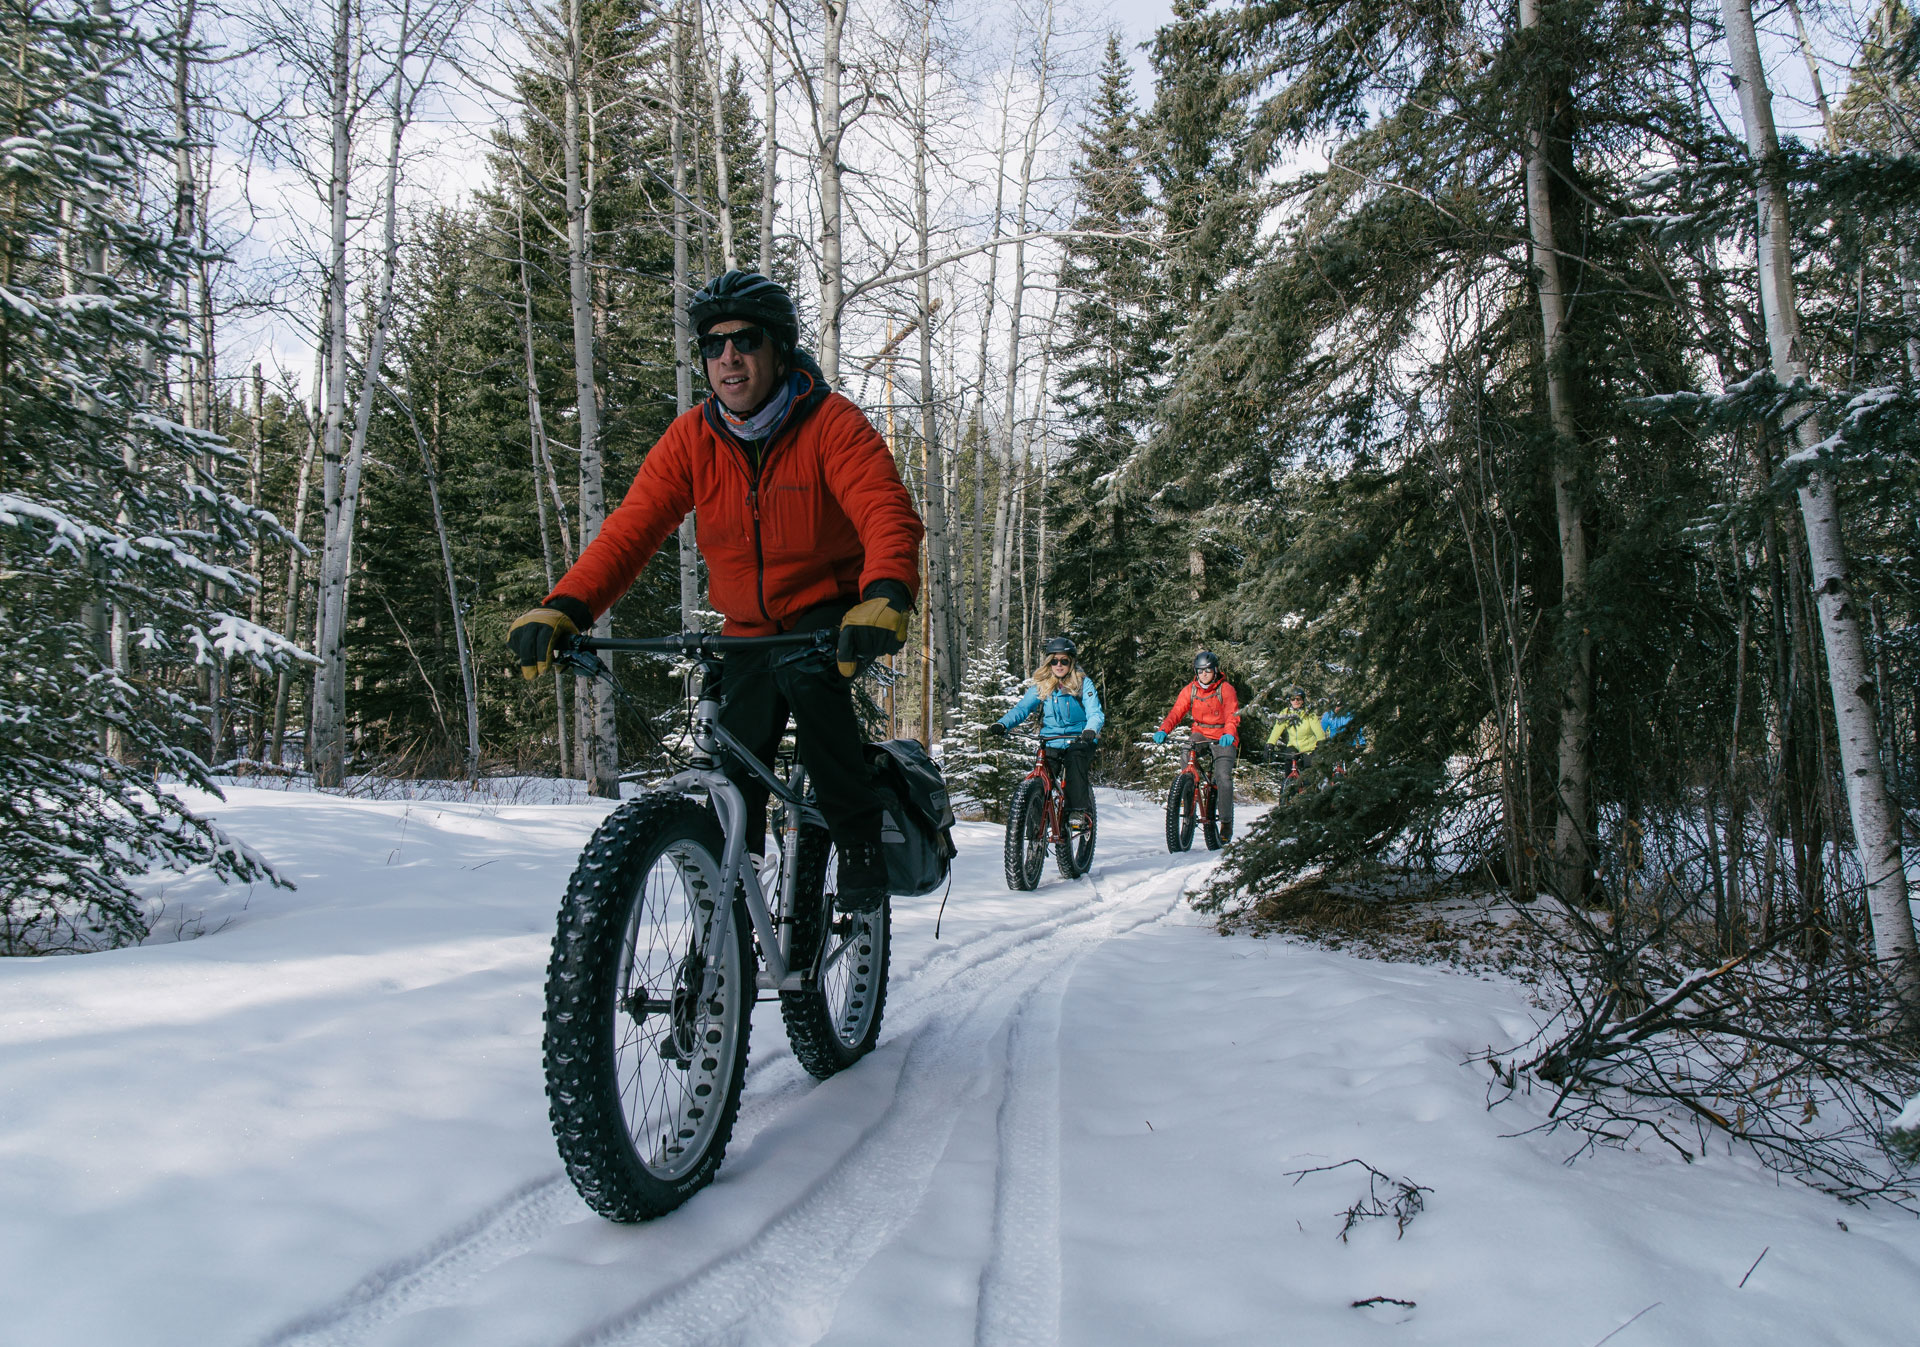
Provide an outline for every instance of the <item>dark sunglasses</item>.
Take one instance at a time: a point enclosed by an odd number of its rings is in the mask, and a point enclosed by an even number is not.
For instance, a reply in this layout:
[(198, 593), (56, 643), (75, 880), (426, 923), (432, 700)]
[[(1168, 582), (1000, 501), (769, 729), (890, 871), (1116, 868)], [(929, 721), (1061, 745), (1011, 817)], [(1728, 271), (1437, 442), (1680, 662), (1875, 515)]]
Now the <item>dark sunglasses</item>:
[(722, 334), (710, 334), (699, 337), (696, 344), (703, 358), (709, 360), (719, 359), (730, 341), (736, 353), (742, 356), (750, 355), (759, 350), (767, 340), (768, 334), (762, 327), (748, 327)]
[(1060, 656), (1050, 659), (1049, 664), (1056, 667), (1071, 667), (1074, 662), (1071, 657)]

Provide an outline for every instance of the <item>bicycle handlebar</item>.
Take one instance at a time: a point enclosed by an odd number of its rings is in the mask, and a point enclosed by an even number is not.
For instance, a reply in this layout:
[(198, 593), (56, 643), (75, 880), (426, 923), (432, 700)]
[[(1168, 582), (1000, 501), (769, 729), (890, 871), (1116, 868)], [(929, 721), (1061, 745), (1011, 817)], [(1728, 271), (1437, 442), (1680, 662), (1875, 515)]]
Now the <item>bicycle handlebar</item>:
[(565, 637), (555, 643), (555, 653), (604, 651), (626, 653), (646, 653), (711, 658), (733, 651), (799, 647), (811, 644), (824, 651), (834, 650), (838, 637), (837, 628), (824, 628), (813, 631), (784, 633), (767, 636), (728, 636), (699, 632), (684, 632), (674, 635), (645, 638), (625, 638), (578, 635)]

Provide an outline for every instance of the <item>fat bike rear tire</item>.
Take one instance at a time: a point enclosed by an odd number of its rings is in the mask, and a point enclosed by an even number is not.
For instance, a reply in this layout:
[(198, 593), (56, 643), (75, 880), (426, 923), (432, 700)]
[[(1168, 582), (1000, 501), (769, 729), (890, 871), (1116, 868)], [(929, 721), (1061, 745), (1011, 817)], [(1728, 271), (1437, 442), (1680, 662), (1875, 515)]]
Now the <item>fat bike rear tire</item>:
[(683, 797), (649, 796), (625, 804), (603, 822), (583, 852), (561, 907), (547, 975), (544, 1060), (550, 1117), (566, 1172), (587, 1204), (606, 1219), (631, 1223), (665, 1215), (714, 1178), (739, 1109), (756, 983), (748, 916), (737, 898), (721, 909), (722, 833), (710, 810)]
[(1006, 827), (1003, 856), (1004, 874), (1009, 888), (1016, 891), (1030, 891), (1037, 887), (1043, 870), (1049, 841), (1045, 824), (1045, 800), (1041, 780), (1029, 777), (1016, 789), (1009, 811)]
[(814, 826), (803, 827), (797, 848), (792, 966), (811, 970), (814, 985), (800, 991), (783, 991), (780, 996), (783, 1021), (795, 1056), (812, 1076), (823, 1080), (849, 1067), (872, 1050), (880, 1034), (886, 999), (890, 945), (890, 913), (888, 900), (871, 912), (840, 913), (833, 910), (836, 869), (829, 834)]
[(1222, 844), (1222, 837), (1218, 813), (1218, 797), (1217, 788), (1210, 783), (1206, 788), (1209, 793), (1209, 808), (1203, 822), (1203, 833), (1205, 846), (1209, 850), (1218, 850)]
[(1169, 789), (1166, 806), (1166, 842), (1170, 853), (1186, 852), (1191, 847), (1195, 824), (1195, 808), (1192, 779), (1184, 771), (1175, 777)]

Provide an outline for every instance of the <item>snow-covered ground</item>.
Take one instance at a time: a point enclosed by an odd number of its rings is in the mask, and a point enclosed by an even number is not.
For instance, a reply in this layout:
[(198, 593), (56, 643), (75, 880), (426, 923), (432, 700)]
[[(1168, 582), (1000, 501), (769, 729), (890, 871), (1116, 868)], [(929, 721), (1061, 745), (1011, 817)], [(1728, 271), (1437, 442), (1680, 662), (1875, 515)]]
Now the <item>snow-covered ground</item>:
[[(226, 892), (191, 878), (166, 884), (167, 930), (202, 936), (92, 957), (0, 962), (0, 1342), (35, 1347), (153, 1344), (1114, 1344), (1888, 1344), (1920, 1341), (1920, 1220), (1843, 1206), (1725, 1154), (1688, 1166), (1669, 1152), (1608, 1151), (1565, 1165), (1574, 1137), (1521, 1133), (1541, 1117), (1537, 1098), (1485, 1108), (1487, 1074), (1465, 1059), (1525, 1035), (1526, 1001), (1515, 986), (1267, 941), (1221, 938), (1180, 900), (1210, 858), (1166, 855), (1156, 805), (1106, 792), (1093, 876), (1016, 895), (1003, 887), (997, 827), (961, 825), (962, 854), (938, 941), (933, 898), (898, 903), (891, 998), (881, 1048), (849, 1073), (816, 1085), (787, 1052), (776, 1006), (760, 1006), (741, 1121), (718, 1181), (664, 1221), (620, 1228), (589, 1215), (561, 1176), (545, 1116), (539, 1055), (541, 982), (554, 908), (574, 855), (605, 806), (380, 801), (240, 788), (213, 812), (301, 887)], [(1432, 1190), (1402, 1236), (1383, 1218), (1336, 1237), (1368, 1177), (1350, 1158)]]

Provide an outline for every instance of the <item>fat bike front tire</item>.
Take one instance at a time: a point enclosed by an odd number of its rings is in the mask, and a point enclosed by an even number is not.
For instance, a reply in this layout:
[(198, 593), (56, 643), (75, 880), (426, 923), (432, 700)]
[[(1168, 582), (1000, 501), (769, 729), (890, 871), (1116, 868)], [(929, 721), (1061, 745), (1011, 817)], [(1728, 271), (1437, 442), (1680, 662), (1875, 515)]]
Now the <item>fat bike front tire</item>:
[(1195, 808), (1192, 779), (1184, 771), (1175, 777), (1169, 789), (1165, 811), (1166, 841), (1170, 853), (1186, 852), (1191, 847), (1195, 824)]
[(833, 910), (836, 869), (829, 835), (822, 829), (810, 825), (802, 828), (797, 848), (792, 950), (793, 967), (811, 969), (813, 985), (803, 990), (781, 992), (781, 1009), (790, 1045), (801, 1064), (817, 1079), (825, 1079), (852, 1065), (872, 1050), (879, 1036), (886, 1002), (890, 945), (890, 909), (886, 899), (872, 912), (840, 913)]
[(1063, 844), (1056, 844), (1055, 851), (1057, 869), (1063, 878), (1071, 880), (1084, 876), (1090, 871), (1096, 843), (1098, 826), (1097, 809), (1091, 808), (1084, 813), (1072, 812), (1065, 814), (1064, 829), (1065, 839)]
[(683, 797), (651, 796), (628, 802), (606, 819), (586, 846), (563, 901), (547, 974), (544, 1059), (550, 1118), (566, 1171), (587, 1205), (607, 1219), (630, 1223), (664, 1215), (711, 1181), (720, 1165), (739, 1109), (756, 981), (748, 915), (738, 898), (721, 908), (722, 833), (710, 810)]
[(1016, 790), (1009, 811), (1006, 827), (1003, 855), (1004, 874), (1009, 888), (1016, 891), (1030, 891), (1037, 887), (1043, 870), (1049, 841), (1045, 824), (1045, 799), (1041, 780), (1028, 777)]

